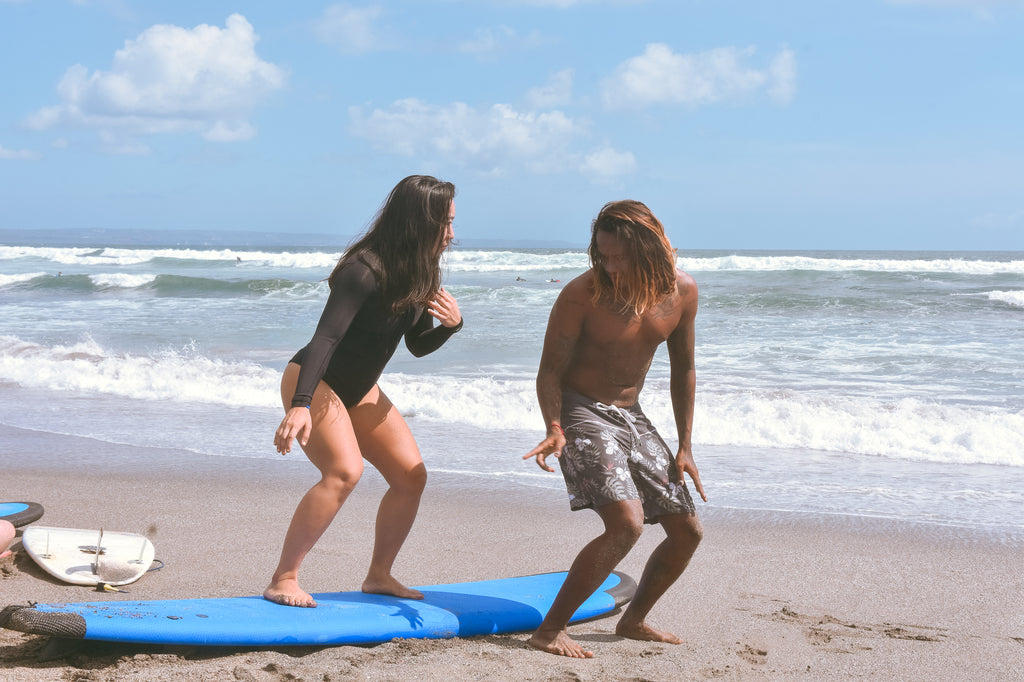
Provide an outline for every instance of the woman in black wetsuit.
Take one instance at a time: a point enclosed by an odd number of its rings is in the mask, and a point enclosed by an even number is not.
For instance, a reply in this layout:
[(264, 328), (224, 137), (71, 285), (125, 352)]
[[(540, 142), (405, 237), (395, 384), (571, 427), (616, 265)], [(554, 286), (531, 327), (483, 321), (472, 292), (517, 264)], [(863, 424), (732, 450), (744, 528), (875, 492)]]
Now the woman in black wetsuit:
[(295, 438), (322, 476), (300, 501), (287, 532), (278, 566), (264, 594), (265, 599), (291, 606), (316, 607), (314, 599), (297, 585), (300, 563), (332, 521), (361, 476), (364, 458), (381, 473), (389, 485), (377, 513), (373, 556), (361, 591), (422, 599), (422, 594), (399, 583), (391, 574), (392, 565), (413, 524), (426, 480), (426, 471), (415, 440), (400, 413), (376, 383), (402, 337), (411, 353), (419, 357), (436, 350), (463, 325), (456, 300), (440, 286), (440, 257), (453, 238), (455, 186), (428, 176), (411, 176), (402, 180), (391, 192), (367, 233), (345, 252), (329, 278), (330, 295), (311, 342), (294, 356), (283, 373), (281, 390), (286, 414), (274, 437), (278, 452), (288, 454)]

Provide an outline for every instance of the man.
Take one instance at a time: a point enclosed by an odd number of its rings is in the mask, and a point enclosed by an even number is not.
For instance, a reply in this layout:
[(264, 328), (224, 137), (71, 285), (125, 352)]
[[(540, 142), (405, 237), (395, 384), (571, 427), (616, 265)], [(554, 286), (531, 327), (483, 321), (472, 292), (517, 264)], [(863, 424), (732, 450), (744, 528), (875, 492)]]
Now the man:
[[(573, 613), (602, 583), (640, 537), (644, 523), (660, 523), (667, 535), (649, 558), (635, 594), (616, 627), (618, 636), (679, 644), (678, 636), (654, 628), (644, 620), (653, 606), (682, 573), (702, 538), (702, 528), (682, 474), (688, 473), (702, 499), (707, 500), (690, 448), (695, 387), (694, 328), (698, 297), (695, 280), (675, 267), (675, 254), (658, 219), (639, 201), (619, 201), (605, 205), (593, 223), (589, 253), (592, 269), (565, 285), (550, 314), (537, 380), (538, 401), (547, 426), (547, 437), (523, 459), (534, 457), (543, 470), (554, 471), (545, 461), (548, 454), (558, 457), (573, 509), (593, 508), (604, 522), (604, 532), (583, 548), (572, 565), (565, 582), (540, 627), (529, 640), (531, 646), (550, 653), (579, 658), (594, 656), (567, 635), (566, 627)], [(671, 368), (670, 391), (680, 444), (674, 457), (636, 403), (657, 348), (666, 341)]]

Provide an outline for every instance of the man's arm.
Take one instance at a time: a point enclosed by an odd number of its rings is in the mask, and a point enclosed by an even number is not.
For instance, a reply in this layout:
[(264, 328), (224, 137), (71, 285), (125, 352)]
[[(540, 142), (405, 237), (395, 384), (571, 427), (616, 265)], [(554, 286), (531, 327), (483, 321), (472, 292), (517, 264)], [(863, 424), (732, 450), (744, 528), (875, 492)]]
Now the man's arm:
[(546, 427), (546, 437), (538, 446), (525, 455), (523, 459), (535, 457), (539, 466), (546, 471), (554, 471), (545, 461), (548, 454), (560, 456), (565, 440), (560, 421), (563, 378), (572, 358), (582, 327), (585, 307), (588, 303), (586, 287), (579, 277), (568, 284), (562, 291), (553, 307), (549, 317), (540, 364), (536, 381), (537, 396)]
[(695, 281), (687, 274), (681, 272), (677, 278), (678, 291), (683, 300), (683, 310), (677, 327), (668, 338), (667, 345), (670, 362), (670, 390), (679, 443), (676, 460), (681, 483), (684, 473), (689, 475), (702, 499), (708, 501), (692, 454), (691, 440), (696, 384), (695, 357), (695, 320), (698, 303), (698, 290)]

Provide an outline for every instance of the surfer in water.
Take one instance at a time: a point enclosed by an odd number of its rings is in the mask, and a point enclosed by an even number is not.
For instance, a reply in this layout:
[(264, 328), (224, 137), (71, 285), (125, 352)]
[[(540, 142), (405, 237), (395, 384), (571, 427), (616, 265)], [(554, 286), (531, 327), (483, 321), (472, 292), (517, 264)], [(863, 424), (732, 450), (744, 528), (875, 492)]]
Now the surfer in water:
[(407, 176), (392, 190), (366, 233), (344, 253), (328, 279), (330, 295), (311, 342), (294, 356), (283, 373), (281, 391), (286, 414), (273, 439), (279, 453), (288, 454), (295, 438), (322, 476), (300, 501), (287, 532), (277, 568), (263, 596), (267, 599), (288, 606), (315, 607), (317, 602), (297, 584), (301, 562), (332, 521), (361, 476), (364, 458), (381, 473), (389, 486), (381, 501), (376, 520), (374, 548), (369, 569), (361, 591), (421, 600), (422, 594), (401, 584), (391, 573), (392, 565), (413, 524), (427, 476), (418, 447), (403, 417), (376, 383), (402, 337), (411, 353), (418, 358), (434, 351), (462, 327), (462, 317), (456, 299), (440, 286), (440, 258), (453, 239), (455, 186), (431, 176)]
[[(605, 205), (591, 226), (590, 270), (569, 282), (560, 293), (550, 314), (537, 379), (537, 395), (547, 430), (546, 438), (523, 459), (534, 458), (542, 470), (553, 471), (546, 461), (548, 455), (558, 456), (573, 510), (593, 508), (604, 523), (604, 532), (581, 549), (543, 622), (528, 642), (533, 647), (551, 653), (585, 659), (594, 655), (567, 635), (566, 628), (572, 614), (602, 583), (638, 540), (646, 523), (660, 523), (667, 536), (650, 557), (630, 603), (617, 624), (616, 633), (625, 638), (680, 644), (678, 636), (656, 629), (645, 621), (652, 607), (683, 572), (702, 538), (702, 528), (683, 476), (688, 474), (701, 497), (707, 500), (690, 448), (695, 389), (694, 326), (699, 294), (693, 278), (675, 267), (676, 255), (659, 220), (639, 201), (619, 201)], [(670, 392), (680, 443), (674, 456), (641, 410), (637, 401), (656, 350), (666, 342), (671, 369)]]

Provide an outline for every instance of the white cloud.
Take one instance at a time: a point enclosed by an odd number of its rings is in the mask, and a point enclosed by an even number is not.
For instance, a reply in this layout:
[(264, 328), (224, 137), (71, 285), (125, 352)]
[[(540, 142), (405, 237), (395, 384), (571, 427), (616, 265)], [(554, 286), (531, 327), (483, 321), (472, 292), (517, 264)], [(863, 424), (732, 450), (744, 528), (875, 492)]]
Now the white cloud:
[(204, 132), (203, 137), (208, 140), (222, 142), (243, 141), (253, 138), (256, 134), (256, 130), (254, 126), (244, 121), (231, 124), (221, 121), (217, 121), (213, 127)]
[(696, 54), (677, 54), (666, 44), (653, 43), (648, 45), (643, 54), (626, 60), (602, 84), (603, 102), (610, 108), (632, 108), (661, 103), (675, 103), (694, 106), (749, 97), (763, 90), (776, 100), (785, 103), (793, 98), (796, 87), (796, 58), (790, 49), (784, 49), (775, 56), (767, 69), (761, 70), (745, 66), (743, 62), (755, 53), (754, 47), (742, 49), (727, 46)]
[(319, 40), (334, 47), (347, 54), (361, 54), (387, 48), (394, 42), (386, 37), (378, 25), (380, 17), (386, 13), (379, 7), (355, 7), (345, 4), (337, 4), (328, 7), (313, 29)]
[(351, 107), (352, 130), (355, 135), (367, 139), (376, 147), (388, 152), (407, 156), (432, 155), (474, 167), (488, 173), (503, 173), (511, 164), (521, 164), (536, 172), (555, 172), (564, 168), (571, 140), (583, 133), (581, 125), (560, 111), (538, 112), (521, 112), (504, 103), (476, 108), (460, 102), (441, 106), (427, 104), (415, 98), (396, 101), (389, 109), (375, 109), (365, 113), (361, 107)]
[(145, 156), (150, 154), (151, 150), (149, 146), (139, 141), (133, 137), (127, 137), (121, 134), (103, 130), (99, 131), (99, 133), (104, 149), (107, 153), (128, 156)]
[(768, 70), (769, 75), (767, 89), (768, 95), (781, 104), (787, 104), (792, 101), (796, 93), (796, 85), (797, 71), (795, 54), (792, 50), (786, 49), (779, 52), (773, 59)]
[(484, 57), (512, 49), (532, 48), (543, 44), (544, 40), (539, 32), (535, 30), (521, 36), (515, 29), (506, 26), (495, 28), (478, 29), (474, 38), (460, 43), (456, 48), (460, 52), (476, 55), (478, 57)]
[(27, 150), (13, 150), (7, 149), (0, 145), (0, 160), (37, 160), (42, 157), (38, 152)]
[(546, 85), (532, 89), (527, 93), (526, 100), (531, 107), (539, 109), (566, 106), (572, 102), (573, 81), (575, 73), (573, 69), (564, 69), (553, 74)]
[(377, 149), (397, 155), (426, 158), (462, 165), (486, 174), (501, 175), (515, 168), (541, 174), (577, 172), (597, 180), (606, 181), (634, 171), (637, 165), (632, 153), (606, 148), (587, 154), (576, 149), (588, 136), (587, 125), (557, 110), (539, 111), (534, 110), (520, 111), (505, 103), (476, 107), (460, 102), (434, 106), (416, 99), (403, 99), (384, 109), (365, 110), (361, 107), (349, 107), (352, 135), (366, 139)]
[(154, 25), (115, 53), (110, 71), (91, 72), (79, 64), (68, 69), (57, 88), (62, 104), (37, 110), (26, 119), (29, 126), (39, 130), (59, 126), (76, 126), (100, 130), (108, 148), (122, 148), (141, 154), (145, 147), (130, 139), (139, 135), (162, 133), (198, 133), (211, 140), (223, 141), (248, 139), (255, 135), (255, 129), (248, 121), (249, 113), (263, 97), (284, 85), (286, 77), (282, 69), (258, 58), (255, 49), (257, 37), (250, 23), (240, 14), (228, 16), (225, 29), (203, 24), (191, 30), (171, 25)]
[(580, 172), (593, 178), (603, 180), (610, 180), (634, 172), (637, 167), (636, 159), (631, 152), (619, 152), (611, 148), (603, 148), (585, 156), (579, 168)]

